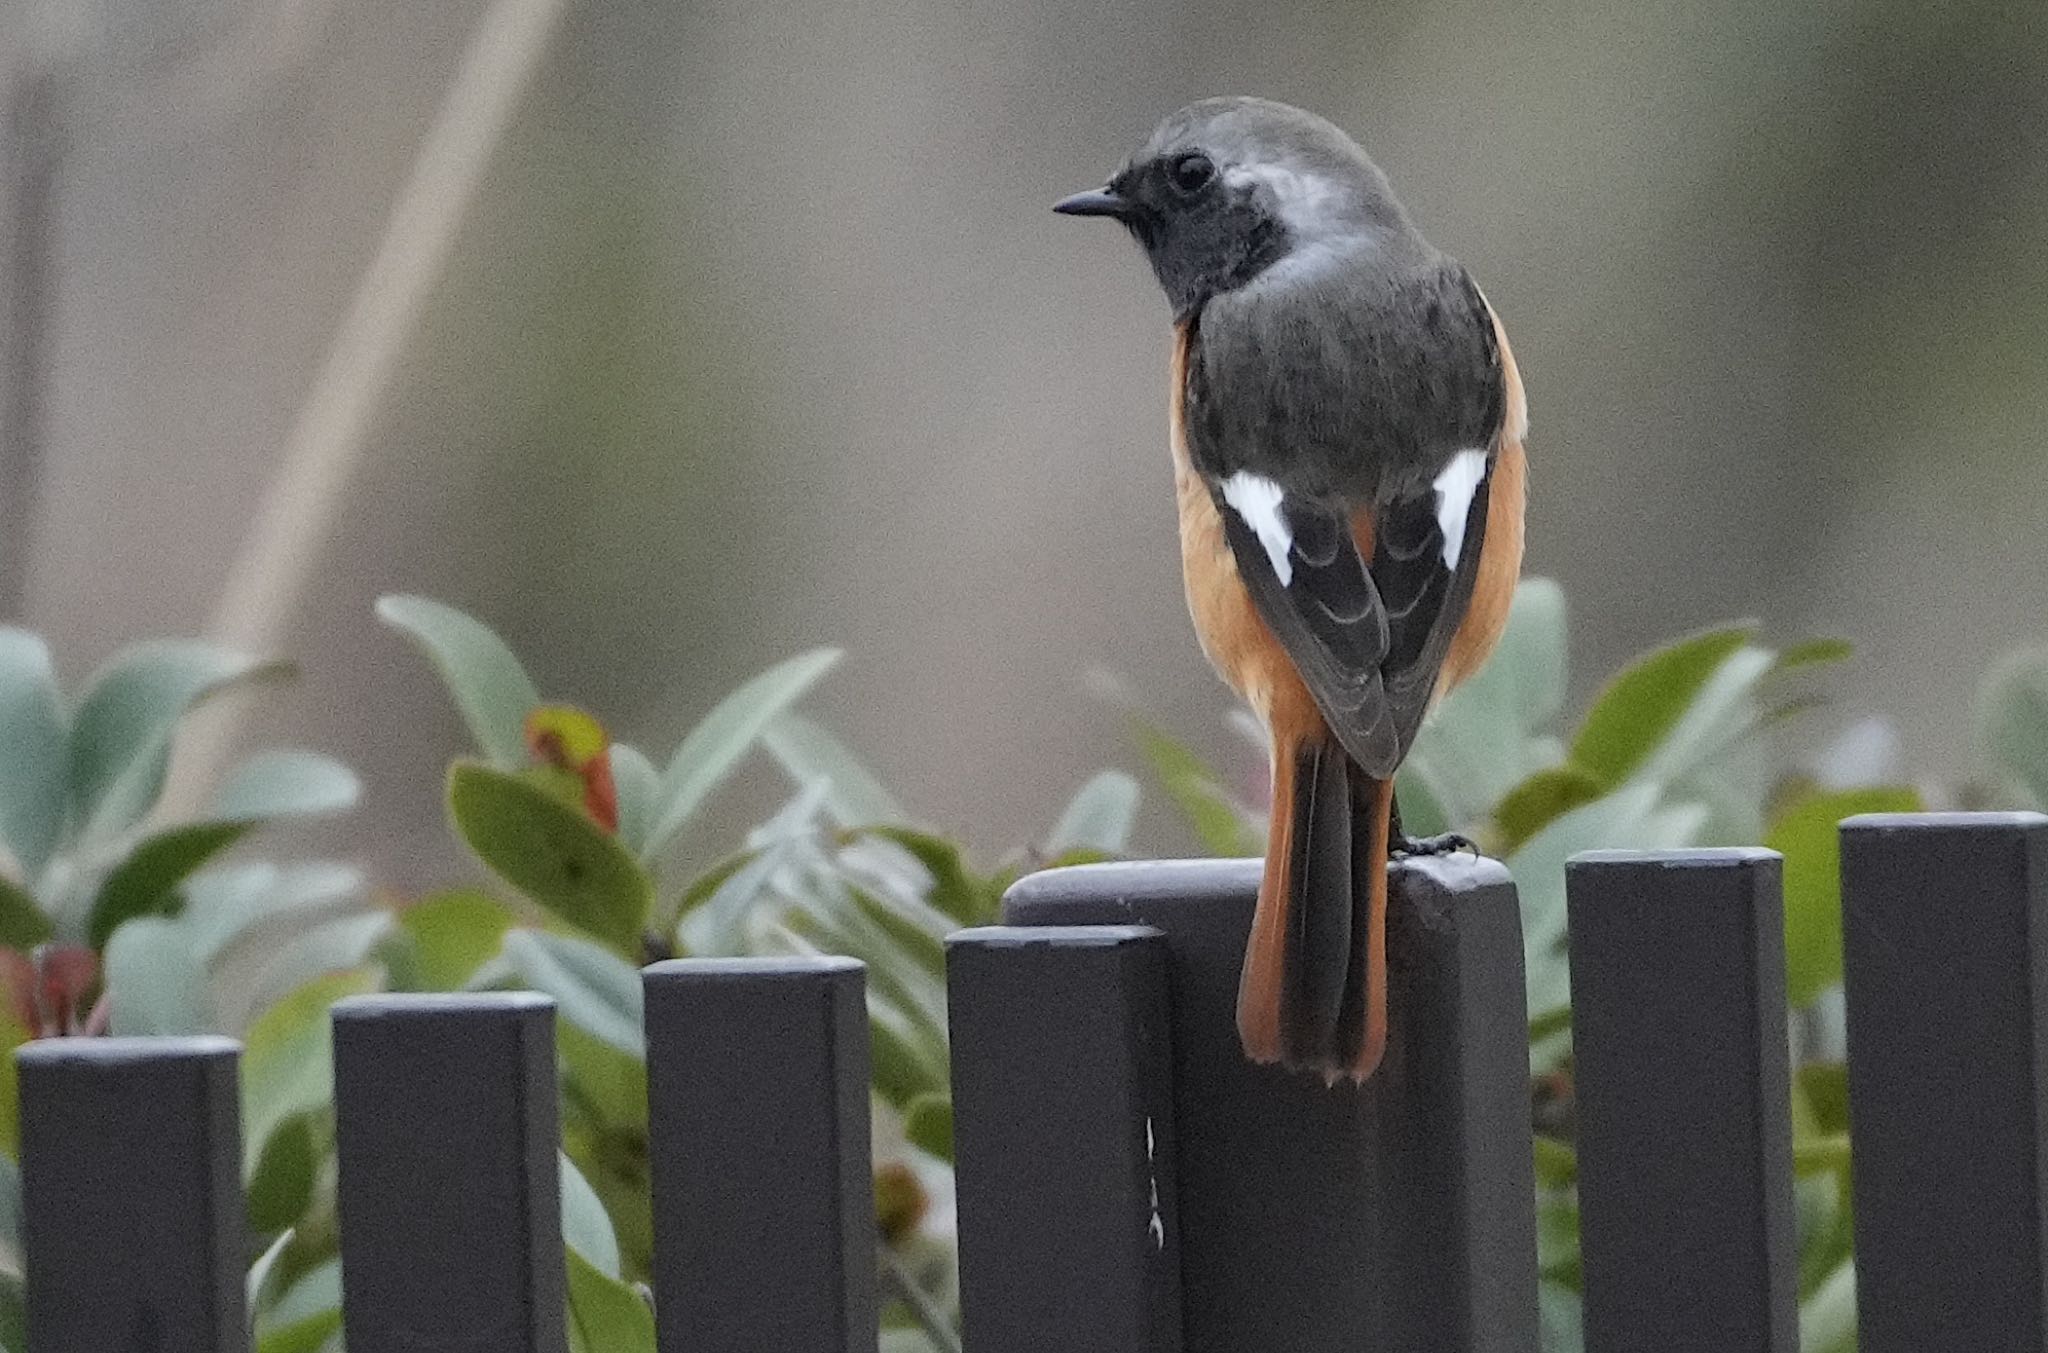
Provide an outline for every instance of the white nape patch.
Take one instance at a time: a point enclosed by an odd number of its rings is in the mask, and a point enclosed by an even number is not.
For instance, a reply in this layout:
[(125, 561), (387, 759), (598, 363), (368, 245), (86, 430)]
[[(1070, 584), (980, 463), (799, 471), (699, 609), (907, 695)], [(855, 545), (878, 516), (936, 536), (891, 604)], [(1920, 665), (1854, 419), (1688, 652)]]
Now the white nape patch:
[(1529, 413), (1526, 392), (1517, 375), (1514, 384), (1514, 397), (1508, 420), (1508, 434), (1511, 440), (1519, 443), (1526, 439), (1529, 428)]
[(1300, 233), (1314, 234), (1313, 228), (1333, 218), (1347, 198), (1344, 188), (1325, 176), (1297, 170), (1287, 165), (1274, 163), (1255, 163), (1233, 166), (1223, 173), (1225, 183), (1236, 188), (1261, 183), (1272, 193), (1284, 220)]
[(1433, 483), (1438, 497), (1437, 516), (1443, 540), (1443, 563), (1448, 570), (1455, 572), (1461, 556), (1471, 504), (1487, 467), (1487, 454), (1481, 450), (1469, 449), (1457, 452)]
[(1272, 567), (1284, 587), (1291, 584), (1291, 531), (1280, 510), (1285, 493), (1275, 481), (1247, 471), (1239, 471), (1223, 482), (1222, 493), (1225, 501), (1256, 534), (1267, 554)]

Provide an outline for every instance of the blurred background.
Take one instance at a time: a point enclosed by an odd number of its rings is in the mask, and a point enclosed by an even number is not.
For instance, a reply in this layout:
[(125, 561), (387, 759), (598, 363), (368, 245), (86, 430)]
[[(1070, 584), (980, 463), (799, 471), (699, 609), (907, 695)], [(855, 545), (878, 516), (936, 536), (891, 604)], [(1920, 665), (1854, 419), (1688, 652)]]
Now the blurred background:
[(2042, 633), (2048, 479), (2048, 28), (2038, 2), (1576, 0), (1561, 4), (1006, 0), (804, 3), (793, 0), (136, 0), (119, 6), (0, 0), (0, 382), (0, 615), (46, 632), (70, 682), (130, 638), (193, 632), (298, 660), (296, 686), (215, 712), (187, 761), (263, 738), (333, 750), (364, 773), (367, 816), (345, 829), (399, 882), (444, 869), (440, 774), (463, 737), (431, 673), (370, 615), (380, 592), (426, 592), (482, 615), (527, 658), (545, 692), (597, 710), (619, 736), (668, 747), (718, 695), (777, 658), (824, 641), (850, 650), (813, 704), (922, 814), (993, 850), (1031, 837), (1089, 770), (1129, 758), (1116, 712), (1087, 690), (1107, 670), (1198, 745), (1228, 749), (1227, 695), (1202, 664), (1182, 611), (1165, 439), (1166, 312), (1147, 270), (1120, 232), (1053, 217), (1053, 198), (1099, 182), (1168, 110), (1208, 93), (1260, 93), (1316, 108), (1352, 131), (1386, 168), (1427, 235), (1468, 263), (1505, 319), (1533, 398), (1530, 568), (1566, 584), (1580, 693), (1626, 655), (1690, 627), (1756, 615), (1780, 641), (1823, 632), (1856, 640), (1845, 707), (1894, 717), (1913, 768), (1941, 775), (1967, 759), (1966, 700), (1991, 655)]

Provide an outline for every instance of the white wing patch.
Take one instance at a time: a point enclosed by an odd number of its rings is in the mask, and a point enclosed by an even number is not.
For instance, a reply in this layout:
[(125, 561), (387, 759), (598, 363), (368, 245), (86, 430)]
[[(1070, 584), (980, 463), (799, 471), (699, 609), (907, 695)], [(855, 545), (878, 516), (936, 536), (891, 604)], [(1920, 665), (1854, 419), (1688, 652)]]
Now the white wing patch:
[(1468, 449), (1456, 453), (1433, 482), (1437, 497), (1437, 519), (1443, 539), (1443, 561), (1446, 569), (1455, 573), (1461, 556), (1472, 501), (1487, 469), (1487, 454), (1481, 450)]
[(1225, 501), (1254, 532), (1264, 548), (1274, 571), (1283, 586), (1291, 585), (1291, 531), (1280, 509), (1285, 493), (1275, 481), (1247, 471), (1239, 471), (1222, 482), (1221, 491)]

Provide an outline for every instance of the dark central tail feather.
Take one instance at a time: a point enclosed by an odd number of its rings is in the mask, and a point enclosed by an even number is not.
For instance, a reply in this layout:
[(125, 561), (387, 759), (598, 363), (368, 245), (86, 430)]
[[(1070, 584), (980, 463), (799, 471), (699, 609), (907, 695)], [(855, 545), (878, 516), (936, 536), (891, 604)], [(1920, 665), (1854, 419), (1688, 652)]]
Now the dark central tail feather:
[(1265, 873), (1240, 990), (1239, 1026), (1247, 1052), (1253, 1059), (1319, 1072), (1328, 1081), (1368, 1078), (1379, 1063), (1386, 1036), (1384, 931), (1391, 784), (1362, 775), (1335, 742), (1326, 737), (1275, 748), (1273, 820)]

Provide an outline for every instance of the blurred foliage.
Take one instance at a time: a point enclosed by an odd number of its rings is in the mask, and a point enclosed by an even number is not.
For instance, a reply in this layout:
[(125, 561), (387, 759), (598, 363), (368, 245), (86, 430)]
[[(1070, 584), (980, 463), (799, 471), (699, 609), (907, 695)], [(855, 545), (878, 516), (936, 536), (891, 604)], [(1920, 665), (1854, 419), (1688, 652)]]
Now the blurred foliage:
[(61, 691), (48, 647), (31, 632), (0, 626), (0, 986), (6, 998), (0, 1006), (0, 1269), (0, 1331), (19, 1327), (18, 1101), (12, 1051), (27, 1039), (73, 1035), (181, 1033), (216, 1028), (248, 1039), (248, 1105), (258, 1121), (294, 1093), (291, 1082), (311, 1074), (312, 1049), (277, 1045), (265, 1007), (308, 978), (346, 969), (359, 955), (348, 927), (361, 908), (361, 880), (341, 867), (207, 866), (266, 822), (346, 811), (358, 800), (359, 782), (344, 765), (314, 752), (262, 751), (233, 770), (199, 819), (166, 824), (155, 820), (177, 728), (193, 708), (223, 692), (281, 673), (280, 667), (194, 641), (139, 643), (116, 654), (70, 699)]
[[(1561, 588), (1546, 579), (1524, 580), (1499, 651), (1479, 674), (1442, 701), (1396, 778), (1405, 829), (1417, 835), (1456, 831), (1506, 862), (1520, 892), (1527, 968), (1543, 1326), (1546, 1350), (1567, 1353), (1582, 1343), (1564, 867), (1569, 856), (1592, 848), (1657, 849), (1764, 842), (1784, 854), (1789, 995), (1804, 1024), (1842, 982), (1837, 822), (1853, 813), (1917, 809), (1921, 796), (1905, 785), (1837, 785), (1793, 768), (1776, 734), (1817, 703), (1816, 674), (1849, 655), (1848, 645), (1827, 639), (1778, 650), (1760, 641), (1756, 624), (1740, 623), (1685, 637), (1635, 659), (1606, 681), (1574, 729), (1565, 722), (1567, 615)], [(1805, 1323), (1812, 1353), (1836, 1353), (1853, 1347), (1853, 1279), (1848, 1212), (1846, 1126), (1840, 1048), (1803, 1040), (1794, 1103)], [(1139, 748), (1197, 836), (1212, 848), (1242, 853), (1263, 838), (1263, 822), (1183, 745), (1143, 719), (1135, 729)]]
[[(333, 1353), (341, 1347), (328, 1007), (362, 991), (534, 989), (557, 1000), (562, 1105), (562, 1202), (573, 1349), (652, 1350), (647, 1112), (639, 966), (666, 955), (849, 954), (868, 964), (879, 1276), (890, 1353), (959, 1349), (944, 937), (995, 918), (1006, 886), (1026, 869), (1122, 854), (1140, 809), (1139, 784), (1110, 770), (1082, 785), (1043, 840), (988, 867), (915, 820), (852, 751), (795, 707), (840, 658), (832, 649), (797, 655), (750, 679), (709, 711), (665, 759), (613, 740), (592, 713), (542, 696), (510, 649), (478, 621), (436, 602), (395, 596), (377, 609), (439, 672), (477, 748), (449, 767), (449, 826), (492, 880), (398, 903), (372, 902), (355, 871), (332, 864), (217, 863), (216, 857), (266, 819), (349, 807), (357, 784), (339, 763), (303, 751), (259, 754), (233, 775), (203, 820), (147, 826), (179, 719), (198, 700), (269, 669), (197, 644), (145, 644), (120, 654), (67, 703), (34, 636), (0, 629), (0, 956), (10, 970), (9, 1046), (42, 1033), (229, 1031), (243, 1038), (244, 1163), (254, 1257), (248, 1280), (258, 1353)], [(1792, 1090), (1804, 1348), (1831, 1353), (1855, 1347), (1846, 1078), (1842, 1057), (1838, 820), (1853, 813), (1916, 809), (1922, 795), (1839, 758), (1795, 764), (1780, 733), (1818, 702), (1816, 680), (1850, 651), (1835, 640), (1773, 649), (1745, 622), (1686, 637), (1632, 661), (1607, 681), (1574, 726), (1565, 721), (1567, 610), (1554, 582), (1523, 583), (1497, 658), (1445, 702), (1420, 735), (1397, 785), (1409, 831), (1460, 831), (1508, 863), (1524, 906), (1544, 1346), (1580, 1347), (1578, 1227), (1563, 862), (1578, 850), (1765, 842), (1785, 855), (1787, 973), (1796, 1063)], [(1982, 780), (1957, 792), (1971, 804), (2048, 804), (2048, 649), (2013, 654), (1988, 675), (1976, 705)], [(1135, 744), (1176, 812), (1211, 852), (1256, 853), (1264, 835), (1256, 768), (1236, 784), (1153, 720), (1133, 715)], [(699, 810), (760, 749), (792, 782), (789, 798), (723, 859), (687, 860), (679, 843)], [(21, 1312), (11, 1060), (0, 1082), (0, 1348)]]
[[(251, 1219), (264, 1252), (250, 1278), (259, 1353), (339, 1348), (328, 1005), (358, 991), (533, 989), (556, 999), (562, 1098), (563, 1202), (572, 1349), (652, 1350), (653, 1326), (645, 1295), (652, 1246), (640, 965), (666, 955), (846, 953), (866, 961), (876, 1121), (876, 1183), (885, 1332), (896, 1353), (958, 1349), (958, 1316), (951, 1200), (951, 1127), (942, 939), (956, 928), (992, 921), (1006, 885), (1027, 866), (1102, 858), (1123, 848), (1138, 804), (1137, 783), (1110, 771), (1084, 784), (1043, 842), (984, 873), (952, 842), (918, 825), (843, 745), (793, 708), (840, 658), (834, 649), (797, 655), (752, 678), (709, 711), (665, 760), (611, 739), (598, 718), (571, 704), (545, 701), (515, 655), (483, 624), (423, 597), (386, 597), (376, 610), (436, 668), (477, 748), (449, 768), (446, 803), (451, 829), (493, 880), (493, 887), (458, 887), (378, 912), (352, 949), (270, 1007), (250, 1027), (244, 1069)], [(731, 854), (704, 867), (680, 859), (679, 841), (697, 813), (756, 748), (766, 748), (795, 785), (794, 794)], [(261, 890), (243, 870), (206, 882), (238, 897)], [(159, 970), (165, 993), (190, 990), (187, 971), (172, 963)], [(290, 878), (269, 879), (281, 898)]]

